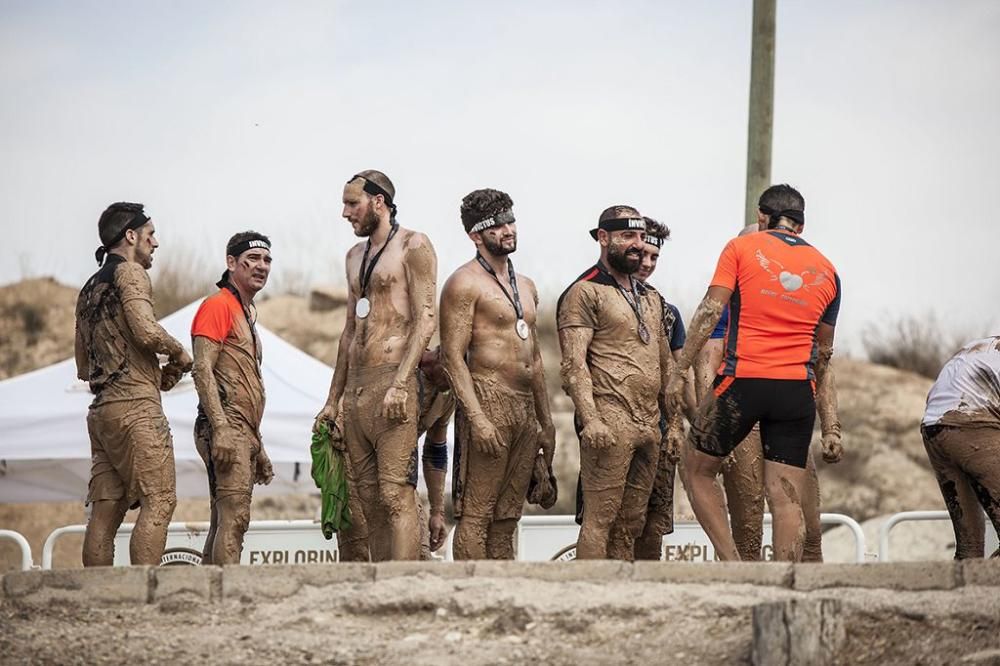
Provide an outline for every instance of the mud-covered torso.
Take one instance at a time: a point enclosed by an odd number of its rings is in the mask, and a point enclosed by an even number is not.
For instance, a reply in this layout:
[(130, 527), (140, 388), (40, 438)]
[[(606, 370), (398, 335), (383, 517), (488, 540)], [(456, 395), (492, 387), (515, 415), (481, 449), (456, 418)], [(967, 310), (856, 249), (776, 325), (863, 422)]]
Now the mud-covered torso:
[(227, 289), (221, 289), (218, 293), (205, 300), (197, 316), (193, 335), (199, 335), (198, 321), (208, 309), (217, 310), (217, 316), (225, 315), (224, 323), (215, 329), (214, 335), (208, 335), (220, 343), (220, 352), (213, 369), (223, 409), (230, 424), (240, 426), (254, 433), (258, 433), (265, 405), (265, 391), (261, 374), (262, 350), (260, 340), (248, 314), (236, 296)]
[(441, 388), (434, 384), (418, 367), (417, 373), (418, 407), (418, 437), (440, 421), (450, 419), (455, 410), (456, 404), (454, 393), (448, 388)]
[(636, 294), (649, 335), (648, 344), (641, 340), (635, 312), (617, 286), (581, 279), (571, 286), (561, 298), (557, 314), (559, 328), (585, 327), (593, 330), (593, 336), (587, 354), (587, 362), (592, 378), (594, 399), (598, 406), (612, 406), (622, 409), (640, 423), (656, 423), (659, 418), (658, 396), (661, 388), (660, 340), (663, 335), (662, 301), (658, 293), (651, 289), (638, 288)]
[(922, 424), (927, 425), (947, 425), (960, 427), (964, 426), (985, 425), (1000, 427), (1000, 335), (971, 342), (956, 354), (946, 363), (928, 394), (927, 405)]
[[(511, 300), (513, 294), (507, 276), (500, 276), (498, 282), (475, 261), (463, 267), (465, 280), (475, 280), (477, 297), (473, 316), (471, 336), (466, 360), (470, 371), (473, 375), (495, 378), (515, 391), (530, 391), (533, 377), (534, 347), (537, 342), (530, 333), (527, 339), (522, 339), (517, 332), (517, 315)], [(525, 276), (517, 274), (518, 291), (524, 319), (529, 331), (534, 331), (537, 314), (533, 285)]]
[[(414, 252), (434, 253), (428, 244), (416, 247), (416, 232), (400, 228), (387, 245), (371, 272), (364, 295), (370, 302), (370, 311), (367, 317), (356, 317), (354, 334), (349, 353), (350, 367), (370, 367), (400, 363), (405, 353), (410, 335), (416, 326), (411, 305), (418, 294), (411, 294), (408, 285), (408, 262)], [(347, 271), (353, 296), (358, 300), (362, 299), (360, 274), (365, 246), (363, 241), (350, 250), (347, 256)], [(370, 250), (368, 260), (370, 264), (382, 245), (376, 244)], [(434, 289), (434, 283), (413, 285), (417, 289)], [(429, 300), (433, 303), (433, 295)]]
[(88, 280), (79, 295), (76, 310), (76, 323), (86, 350), (89, 371), (88, 382), (94, 396), (92, 407), (114, 402), (131, 401), (147, 401), (160, 405), (160, 369), (156, 354), (141, 349), (125, 318), (124, 305), (131, 300), (144, 300), (152, 304), (152, 290), (148, 274), (139, 264), (127, 261), (118, 255), (109, 255), (104, 266)]

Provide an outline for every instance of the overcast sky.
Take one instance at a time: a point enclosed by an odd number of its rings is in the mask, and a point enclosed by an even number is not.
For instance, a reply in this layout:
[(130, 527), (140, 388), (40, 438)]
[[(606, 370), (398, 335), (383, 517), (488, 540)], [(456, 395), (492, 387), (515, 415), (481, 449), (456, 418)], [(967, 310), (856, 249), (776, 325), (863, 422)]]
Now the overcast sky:
[[(394, 180), (402, 224), (428, 233), (438, 252), (441, 281), (473, 252), (457, 217), (460, 198), (473, 188), (494, 187), (511, 193), (519, 223), (518, 270), (535, 277), (552, 307), (559, 291), (594, 260), (598, 248), (587, 234), (604, 206), (628, 202), (673, 228), (654, 281), (688, 318), (706, 288), (721, 247), (743, 224), (751, 2), (333, 2), (1, 2), (0, 13), (0, 221), (7, 243), (0, 284), (47, 273), (77, 285), (93, 272), (98, 214), (113, 200), (143, 201), (157, 224), (161, 245), (156, 261), (197, 267), (203, 280), (219, 273), (226, 238), (249, 227), (272, 236), (276, 274), (317, 284), (342, 281), (343, 255), (355, 237), (340, 216), (342, 183), (359, 169), (380, 168)], [(976, 333), (1000, 326), (1000, 1), (778, 1), (773, 180), (798, 186), (808, 200), (805, 236), (834, 262), (844, 281), (841, 338), (850, 343), (864, 326), (886, 315), (931, 313)]]

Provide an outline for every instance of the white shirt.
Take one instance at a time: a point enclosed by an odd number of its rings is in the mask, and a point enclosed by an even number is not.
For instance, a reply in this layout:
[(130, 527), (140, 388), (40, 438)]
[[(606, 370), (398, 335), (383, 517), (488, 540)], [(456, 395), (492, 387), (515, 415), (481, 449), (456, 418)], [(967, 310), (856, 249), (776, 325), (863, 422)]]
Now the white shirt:
[(937, 424), (948, 412), (957, 412), (962, 415), (960, 423), (1000, 423), (1000, 335), (970, 342), (946, 363), (930, 390), (922, 424), (926, 426)]

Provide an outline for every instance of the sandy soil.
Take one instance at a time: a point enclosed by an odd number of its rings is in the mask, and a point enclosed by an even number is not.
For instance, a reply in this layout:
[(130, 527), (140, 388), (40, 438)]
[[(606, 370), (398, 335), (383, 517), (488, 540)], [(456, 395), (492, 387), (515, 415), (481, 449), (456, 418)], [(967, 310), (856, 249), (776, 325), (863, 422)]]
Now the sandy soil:
[[(157, 605), (99, 608), (58, 605), (36, 609), (0, 603), (0, 663), (176, 663), (180, 662), (381, 664), (395, 663), (475, 665), (530, 662), (575, 665), (606, 663), (641, 664), (666, 662), (717, 664), (748, 663), (752, 638), (751, 611), (753, 604), (804, 596), (785, 589), (735, 585), (676, 585), (645, 583), (558, 583), (517, 579), (479, 579), (445, 580), (423, 574), (366, 584), (344, 584), (334, 588), (306, 588), (292, 598), (270, 602), (245, 598), (215, 605), (171, 599)], [(884, 590), (828, 590), (812, 598), (836, 598), (842, 601), (848, 640), (838, 664), (922, 663), (931, 664), (956, 663), (966, 655), (1000, 647), (1000, 599), (991, 588), (965, 588), (952, 592), (895, 593)]]

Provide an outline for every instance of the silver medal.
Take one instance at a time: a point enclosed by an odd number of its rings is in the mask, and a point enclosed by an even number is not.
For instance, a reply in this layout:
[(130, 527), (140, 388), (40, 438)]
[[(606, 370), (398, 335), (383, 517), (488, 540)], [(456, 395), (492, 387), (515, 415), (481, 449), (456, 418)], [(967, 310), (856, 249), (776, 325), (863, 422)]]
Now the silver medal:
[(524, 319), (518, 319), (515, 326), (516, 332), (523, 341), (528, 339), (530, 330), (528, 325)]
[(649, 344), (650, 340), (650, 334), (648, 329), (644, 323), (640, 323), (638, 330), (639, 337), (644, 344)]
[(363, 297), (357, 301), (355, 310), (357, 318), (365, 319), (369, 314), (371, 310), (371, 305), (369, 300), (367, 297)]

